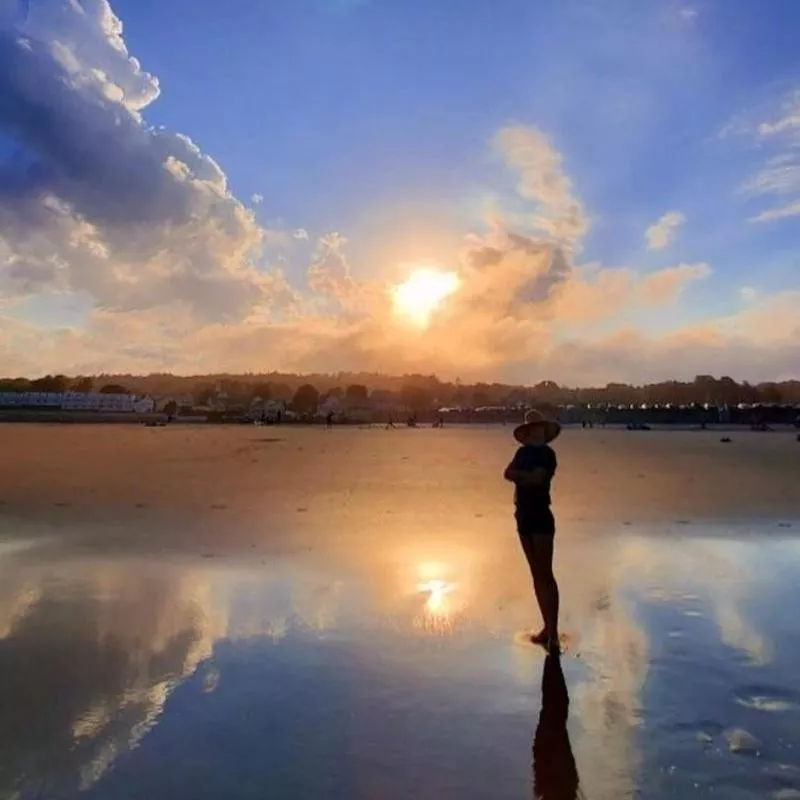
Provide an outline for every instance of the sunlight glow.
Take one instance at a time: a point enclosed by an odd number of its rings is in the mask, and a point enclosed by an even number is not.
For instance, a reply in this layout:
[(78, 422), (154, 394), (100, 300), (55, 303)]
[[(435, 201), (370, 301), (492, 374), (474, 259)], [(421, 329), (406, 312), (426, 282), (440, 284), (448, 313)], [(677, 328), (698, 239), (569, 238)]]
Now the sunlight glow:
[(442, 305), (443, 301), (457, 290), (461, 281), (455, 272), (446, 272), (430, 267), (423, 267), (414, 270), (405, 282), (394, 287), (392, 294), (395, 313), (416, 325), (423, 328), (428, 326), (432, 314)]
[(422, 593), (427, 593), (426, 607), (429, 612), (433, 614), (442, 614), (446, 612), (446, 597), (454, 591), (455, 586), (442, 580), (431, 580), (418, 586), (418, 590)]

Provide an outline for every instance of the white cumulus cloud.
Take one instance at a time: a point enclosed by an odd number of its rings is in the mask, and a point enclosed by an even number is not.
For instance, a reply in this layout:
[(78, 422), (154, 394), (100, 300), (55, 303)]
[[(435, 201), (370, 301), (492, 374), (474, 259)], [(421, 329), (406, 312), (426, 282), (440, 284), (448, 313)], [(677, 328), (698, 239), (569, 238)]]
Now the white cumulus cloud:
[(248, 210), (230, 193), (224, 171), (186, 136), (147, 126), (141, 114), (159, 96), (159, 84), (126, 50), (121, 23), (105, 0), (34, 5), (28, 18), (0, 29), (0, 129), (22, 144), (22, 151), (0, 160), (0, 290), (10, 295), (40, 291), (85, 292), (99, 307), (125, 311), (177, 304), (188, 306), (199, 319), (234, 319), (269, 301), (274, 282), (256, 268), (263, 233)]
[(658, 220), (647, 228), (645, 235), (647, 241), (648, 249), (664, 249), (672, 242), (677, 234), (678, 229), (685, 223), (686, 219), (684, 214), (678, 211), (669, 211)]
[(535, 203), (536, 209), (530, 220), (533, 225), (556, 239), (568, 242), (576, 242), (588, 231), (590, 224), (581, 203), (574, 195), (571, 181), (564, 171), (562, 155), (554, 148), (543, 133), (535, 127), (513, 126), (499, 130), (494, 142), (496, 148), (509, 166), (519, 172), (517, 189), (520, 196)]

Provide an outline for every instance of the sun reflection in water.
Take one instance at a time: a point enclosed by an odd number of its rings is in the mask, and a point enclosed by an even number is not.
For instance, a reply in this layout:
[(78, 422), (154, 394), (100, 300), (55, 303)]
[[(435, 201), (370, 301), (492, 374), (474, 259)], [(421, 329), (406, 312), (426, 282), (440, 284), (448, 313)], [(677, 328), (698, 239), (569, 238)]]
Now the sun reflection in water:
[(432, 613), (439, 614), (447, 612), (447, 598), (455, 589), (455, 585), (442, 580), (432, 580), (418, 585), (418, 591), (422, 593), (427, 593), (426, 608)]
[(456, 589), (456, 584), (440, 578), (431, 578), (417, 583), (417, 592), (426, 596), (422, 612), (414, 619), (414, 627), (429, 633), (445, 633), (452, 630), (454, 622), (454, 609), (452, 601), (452, 596)]

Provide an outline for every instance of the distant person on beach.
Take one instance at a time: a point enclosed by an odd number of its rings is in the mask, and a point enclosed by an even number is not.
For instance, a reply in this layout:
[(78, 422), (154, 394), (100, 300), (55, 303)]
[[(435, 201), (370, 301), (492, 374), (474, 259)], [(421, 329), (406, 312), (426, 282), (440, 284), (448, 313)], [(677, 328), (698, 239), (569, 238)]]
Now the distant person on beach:
[(504, 473), (504, 478), (515, 484), (515, 513), (518, 535), (533, 578), (535, 595), (545, 624), (541, 631), (530, 638), (534, 643), (542, 645), (551, 653), (559, 652), (558, 614), (559, 610), (559, 590), (553, 571), (553, 558), (555, 522), (551, 507), (550, 486), (557, 467), (556, 454), (549, 445), (561, 432), (560, 424), (531, 409), (526, 415), (525, 422), (514, 430), (514, 437), (521, 445)]

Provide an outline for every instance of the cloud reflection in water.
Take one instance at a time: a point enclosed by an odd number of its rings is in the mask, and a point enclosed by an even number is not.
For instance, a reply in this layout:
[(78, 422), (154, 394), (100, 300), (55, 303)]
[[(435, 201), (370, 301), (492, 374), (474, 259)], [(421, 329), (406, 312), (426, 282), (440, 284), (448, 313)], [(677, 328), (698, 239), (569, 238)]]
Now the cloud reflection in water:
[[(218, 651), (261, 642), (247, 666), (256, 676), (275, 660), (291, 665), (301, 641), (310, 663), (297, 662), (293, 670), (313, 681), (347, 685), (352, 712), (359, 719), (368, 703), (357, 694), (359, 682), (377, 672), (392, 684), (398, 709), (414, 708), (415, 695), (438, 697), (445, 719), (468, 710), (497, 716), (500, 742), (516, 716), (533, 719), (540, 654), (513, 646), (513, 633), (536, 622), (535, 607), (524, 565), (513, 547), (485, 559), (480, 548), (436, 546), (430, 559), (419, 558), (422, 542), (411, 543), (392, 554), (371, 552), (364, 561), (343, 554), (320, 565), (287, 557), (258, 568), (241, 564), (63, 559), (38, 563), (35, 557), (10, 555), (0, 561), (0, 794), (40, 792), (67, 796), (95, 785), (168, 718), (175, 689), (199, 673), (193, 707), (218, 693), (258, 691), (254, 713), (269, 714), (265, 700), (281, 688), (256, 679), (251, 688), (226, 684), (227, 662)], [(754, 546), (711, 541), (613, 537), (594, 543), (564, 536), (558, 552), (566, 625), (580, 660), (565, 658), (565, 670), (573, 701), (573, 749), (584, 787), (598, 797), (624, 796), (635, 789), (642, 760), (641, 722), (649, 712), (646, 689), (668, 679), (662, 670), (652, 673), (653, 651), (668, 639), (685, 647), (698, 642), (694, 627), (708, 620), (681, 616), (681, 608), (697, 609), (717, 622), (721, 645), (707, 642), (692, 657), (701, 662), (715, 646), (738, 648), (755, 667), (768, 662), (770, 631), (760, 631), (757, 648), (747, 612), (751, 598), (773, 577), (771, 561), (755, 557)], [(672, 612), (672, 626), (683, 626), (681, 639), (671, 639), (642, 612), (649, 604)], [(447, 746), (458, 748), (470, 731), (456, 729)], [(389, 702), (382, 714), (401, 713)], [(430, 636), (446, 641), (431, 649)]]

